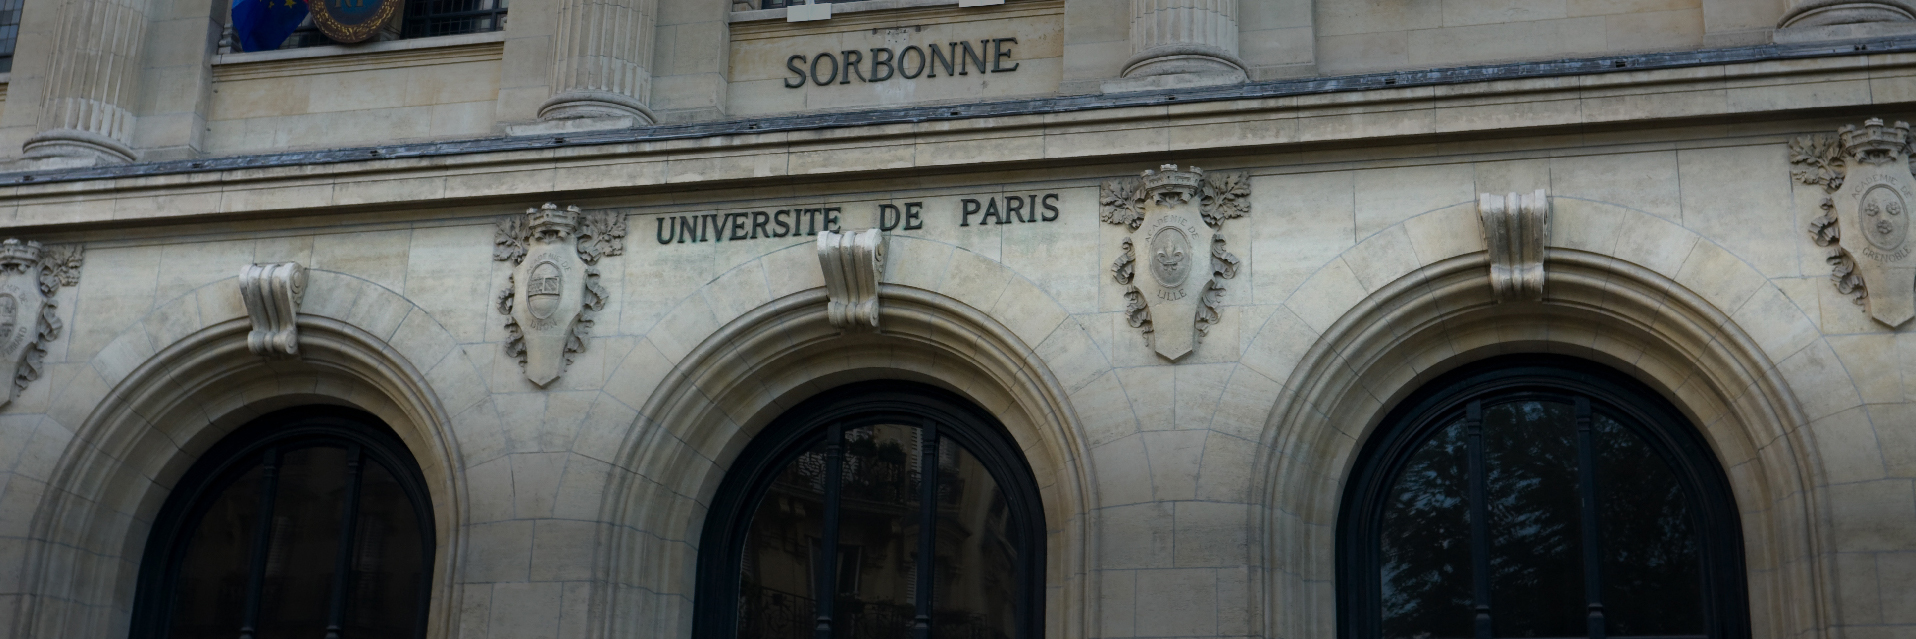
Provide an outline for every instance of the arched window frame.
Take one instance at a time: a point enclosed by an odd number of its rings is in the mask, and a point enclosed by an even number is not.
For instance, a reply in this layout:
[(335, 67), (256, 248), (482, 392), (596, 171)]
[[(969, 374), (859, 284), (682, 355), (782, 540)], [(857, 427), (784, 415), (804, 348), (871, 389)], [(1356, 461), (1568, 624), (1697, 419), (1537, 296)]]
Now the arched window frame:
[(154, 521), (141, 561), (130, 633), (131, 639), (165, 639), (171, 628), (171, 617), (178, 594), (176, 585), (196, 526), (219, 495), (248, 469), (253, 455), (267, 449), (323, 441), (356, 446), (360, 454), (374, 463), (385, 464), (412, 505), (421, 527), (422, 556), (429, 563), (421, 569), (414, 639), (425, 638), (436, 544), (431, 501), (420, 466), (402, 441), (370, 413), (335, 406), (309, 406), (281, 410), (259, 417), (221, 439), (196, 461), (176, 485)]
[[(788, 464), (836, 430), (841, 432), (876, 424), (935, 425), (937, 435), (956, 441), (981, 462), (1003, 493), (1010, 516), (1010, 528), (1020, 557), (1015, 578), (1018, 588), (1015, 639), (1042, 639), (1046, 534), (1042, 504), (1032, 469), (1003, 426), (991, 415), (949, 391), (917, 383), (890, 381), (855, 384), (834, 389), (805, 401), (774, 420), (746, 446), (722, 480), (708, 512), (699, 547), (694, 604), (694, 637), (736, 638), (741, 564), (753, 514), (760, 500)], [(836, 567), (829, 568), (825, 583), (836, 583)]]
[(1397, 405), (1367, 439), (1358, 455), (1340, 505), (1337, 533), (1337, 626), (1339, 639), (1381, 639), (1380, 524), (1396, 478), (1422, 443), (1438, 430), (1453, 424), (1472, 402), (1543, 398), (1578, 403), (1578, 411), (1601, 410), (1620, 417), (1619, 421), (1665, 461), (1691, 501), (1701, 544), (1705, 635), (1710, 639), (1748, 639), (1751, 634), (1740, 516), (1726, 474), (1711, 447), (1686, 416), (1660, 394), (1636, 380), (1601, 365), (1569, 357), (1538, 355), (1509, 355), (1473, 363), (1432, 380)]

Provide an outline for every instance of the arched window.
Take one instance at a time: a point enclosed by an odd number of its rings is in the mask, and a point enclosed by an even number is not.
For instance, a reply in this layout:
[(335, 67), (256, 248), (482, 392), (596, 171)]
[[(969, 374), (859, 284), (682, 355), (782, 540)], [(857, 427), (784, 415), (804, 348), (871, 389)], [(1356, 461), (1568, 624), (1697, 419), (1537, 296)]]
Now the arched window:
[(900, 639), (904, 638), (1039, 639), (1042, 635), (1043, 517), (1031, 470), (998, 421), (958, 397), (930, 387), (894, 382), (848, 386), (807, 401), (769, 425), (743, 452), (718, 489), (704, 530), (699, 560), (694, 636), (731, 639)]
[(1341, 639), (1544, 637), (1631, 637), (1744, 639), (1749, 636), (1739, 520), (1723, 471), (1696, 430), (1663, 398), (1635, 381), (1594, 365), (1565, 358), (1511, 356), (1482, 362), (1434, 381), (1393, 410), (1363, 448), (1345, 495), (1339, 523), (1339, 627)]
[(434, 548), (433, 521), (420, 469), (398, 438), (370, 414), (331, 407), (307, 407), (271, 413), (225, 437), (202, 456), (180, 480), (155, 520), (142, 563), (131, 635), (135, 639), (211, 639), (295, 637), (338, 639), (423, 637)]

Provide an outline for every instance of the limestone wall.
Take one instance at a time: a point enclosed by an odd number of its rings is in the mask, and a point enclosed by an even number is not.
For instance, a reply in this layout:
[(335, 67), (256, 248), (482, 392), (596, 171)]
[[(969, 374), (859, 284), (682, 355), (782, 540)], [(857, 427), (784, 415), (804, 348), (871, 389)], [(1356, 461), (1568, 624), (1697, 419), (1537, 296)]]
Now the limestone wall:
[[(1225, 74), (1124, 77), (1134, 67), (1134, 6), (1122, 0), (1016, 0), (996, 6), (960, 7), (952, 0), (872, 0), (840, 4), (832, 20), (788, 23), (785, 9), (759, 10), (725, 0), (655, 0), (633, 9), (651, 28), (624, 49), (638, 95), (615, 99), (625, 120), (550, 124), (546, 102), (566, 90), (551, 79), (566, 32), (558, 0), (530, 0), (513, 6), (505, 31), (261, 53), (220, 53), (226, 5), (195, 0), (154, 0), (141, 19), (97, 28), (131, 37), (152, 32), (127, 60), (139, 70), (111, 87), (75, 88), (125, 94), (130, 120), (112, 131), (137, 160), (166, 160), (305, 149), (552, 133), (550, 127), (597, 130), (653, 123), (705, 122), (808, 113), (1106, 93), (1389, 71), (1815, 41), (1909, 36), (1916, 21), (1832, 25), (1774, 35), (1786, 9), (1780, 0), (1566, 0), (1512, 2), (1505, 0), (1277, 0), (1246, 2), (1227, 19), (1236, 31), (1218, 62)], [(0, 162), (22, 159), (26, 141), (53, 125), (41, 108), (63, 52), (56, 39), (61, 2), (28, 0), (9, 84), (18, 107), (0, 120)], [(962, 57), (954, 42), (986, 48), (992, 71), (905, 78), (902, 71), (874, 83), (869, 77), (889, 71), (873, 59), (919, 47), (913, 67), (935, 66), (933, 43), (949, 58)], [(829, 72), (848, 51), (859, 54), (857, 80)], [(84, 161), (125, 162), (123, 150), (101, 148), (105, 156)], [(832, 56), (816, 76), (809, 71), (822, 54)], [(21, 170), (49, 167), (46, 162), (15, 162)], [(788, 67), (794, 55), (805, 57), (799, 73)]]
[[(1124, 289), (1109, 274), (1123, 231), (1099, 220), (1099, 183), (1159, 164), (1098, 156), (1006, 168), (728, 181), (718, 159), (675, 188), (610, 192), (562, 185), (592, 169), (524, 167), (561, 181), (539, 183), (496, 166), (467, 166), (423, 195), (419, 167), (384, 172), (384, 190), (440, 200), (440, 205), (313, 204), (318, 189), (347, 198), (349, 177), (233, 176), (223, 193), (188, 178), (162, 184), (168, 204), (71, 229), (39, 226), (32, 238), (86, 244), (81, 281), (56, 295), (65, 335), (49, 343), (45, 373), (0, 413), (0, 627), (17, 638), (123, 635), (147, 522), (198, 452), (254, 414), (304, 402), (346, 403), (379, 413), (408, 441), (433, 487), (441, 554), (434, 592), (434, 637), (686, 636), (702, 506), (750, 435), (796, 401), (844, 381), (901, 376), (949, 387), (1001, 416), (1030, 460), (1043, 491), (1050, 541), (1046, 619), (1053, 637), (1332, 636), (1335, 501), (1355, 450), (1394, 402), (1437, 373), (1500, 352), (1558, 352), (1600, 361), (1651, 384), (1691, 416), (1728, 470), (1742, 512), (1757, 637), (1899, 634), (1916, 622), (1916, 323), (1889, 328), (1833, 287), (1824, 251), (1805, 232), (1825, 191), (1792, 179), (1788, 140), (1861, 122), (1846, 116), (1455, 141), (1347, 144), (1332, 150), (1155, 150), (1155, 158), (1250, 175), (1251, 214), (1221, 227), (1242, 268), (1227, 284), (1221, 319), (1194, 352), (1172, 363), (1153, 352), (1125, 319)], [(547, 200), (626, 215), (624, 251), (599, 263), (610, 298), (585, 349), (549, 387), (534, 386), (503, 347), (507, 331), (494, 303), (510, 265), (494, 258), (495, 220)], [(881, 205), (916, 205), (923, 228), (894, 228), (883, 283), (884, 333), (847, 335), (827, 325), (814, 237), (778, 232), (776, 211), (831, 209), (842, 229), (877, 225)], [(1498, 304), (1490, 294), (1477, 195), (1547, 190), (1554, 220), (1544, 304)], [(301, 311), (302, 359), (272, 363), (244, 351), (247, 321), (234, 276), (245, 264), (295, 260), (313, 270)], [(84, 219), (109, 199), (12, 193), (11, 219)], [(646, 167), (632, 159), (601, 161), (601, 173), (631, 183)], [(1132, 123), (1127, 141), (1165, 135), (1161, 122)], [(680, 219), (727, 221), (686, 240)], [(215, 212), (249, 214), (183, 225), (157, 222)], [(430, 73), (447, 65), (354, 73)], [(278, 80), (221, 78), (224, 88)], [(1871, 115), (1912, 118), (1892, 105)]]

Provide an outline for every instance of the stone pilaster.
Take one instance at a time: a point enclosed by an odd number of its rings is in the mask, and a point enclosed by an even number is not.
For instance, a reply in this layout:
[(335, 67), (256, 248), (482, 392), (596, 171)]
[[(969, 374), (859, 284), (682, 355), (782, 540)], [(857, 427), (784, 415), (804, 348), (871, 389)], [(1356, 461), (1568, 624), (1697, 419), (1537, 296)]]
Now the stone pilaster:
[(1237, 0), (1132, 0), (1133, 8), (1131, 35), (1133, 55), (1121, 73), (1126, 79), (1162, 76), (1182, 76), (1188, 80), (1178, 84), (1222, 84), (1246, 81), (1246, 68), (1238, 56)]
[(46, 89), (43, 109), (38, 122), (39, 131), (23, 145), (27, 157), (52, 159), (76, 165), (128, 162), (136, 157), (130, 145), (135, 117), (131, 110), (138, 102), (137, 84), (142, 65), (139, 60), (147, 27), (145, 0), (69, 0), (62, 8)]
[(555, 52), (554, 95), (540, 109), (541, 120), (606, 119), (629, 126), (652, 123), (653, 119), (649, 106), (656, 0), (561, 0)]

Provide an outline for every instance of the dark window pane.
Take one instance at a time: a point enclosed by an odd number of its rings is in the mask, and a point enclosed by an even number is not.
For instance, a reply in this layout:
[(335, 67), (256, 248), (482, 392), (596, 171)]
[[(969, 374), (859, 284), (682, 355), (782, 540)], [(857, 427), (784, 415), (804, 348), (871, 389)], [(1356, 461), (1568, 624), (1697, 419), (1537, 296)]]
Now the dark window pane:
[(1472, 635), (1472, 573), (1467, 495), (1469, 486), (1467, 441), (1461, 422), (1438, 431), (1413, 455), (1398, 478), (1383, 511), (1381, 545), (1383, 636), (1390, 639), (1468, 637)]
[(1523, 401), (1488, 406), (1484, 411), (1485, 483), (1490, 541), (1491, 607), (1495, 634), (1500, 637), (1569, 637), (1585, 635), (1587, 611), (1583, 582), (1576, 431), (1572, 406), (1553, 402)]
[(835, 612), (835, 636), (853, 639), (904, 637), (915, 614), (917, 530), (920, 517), (917, 471), (920, 460), (919, 428), (909, 426), (879, 425), (846, 431), (842, 477), (838, 595)]
[(812, 631), (815, 613), (811, 560), (816, 543), (822, 533), (826, 474), (825, 442), (821, 442), (800, 455), (779, 473), (753, 514), (741, 563), (741, 579), (739, 635), (742, 639), (809, 639)]
[(262, 470), (256, 458), (250, 467), (216, 497), (193, 531), (180, 572), (170, 634), (174, 639), (233, 639), (241, 628), (249, 578), (248, 569), (258, 514)]
[(1004, 495), (984, 465), (950, 438), (939, 439), (938, 522), (934, 576), (933, 636), (939, 639), (1003, 639), (1013, 635), (1015, 627), (1016, 566), (1020, 560), (1010, 532), (1010, 514)]
[(283, 452), (267, 556), (266, 577), (260, 613), (260, 636), (264, 639), (276, 637), (324, 637), (346, 486), (347, 450), (335, 446), (315, 446)]
[(418, 520), (413, 506), (393, 473), (379, 463), (366, 463), (363, 468), (360, 502), (351, 565), (351, 576), (345, 632), (346, 637), (401, 637), (411, 635), (416, 627), (422, 599), (421, 587), (430, 559), (424, 556), (424, 536), (430, 524)]
[(1633, 433), (1609, 417), (1599, 413), (1594, 417), (1603, 563), (1604, 599), (1608, 633), (1612, 636), (1651, 635), (1701, 635), (1704, 631), (1701, 559), (1695, 525), (1681, 485), (1661, 458)]

